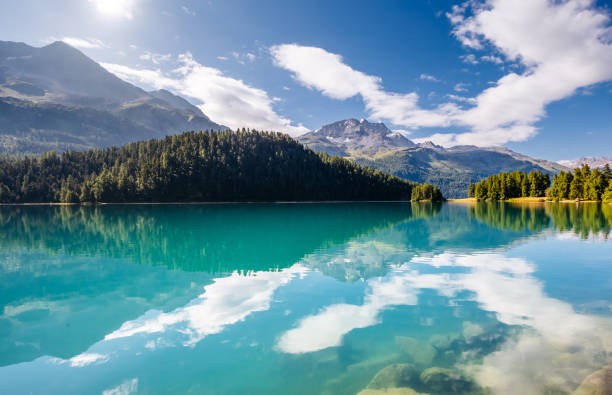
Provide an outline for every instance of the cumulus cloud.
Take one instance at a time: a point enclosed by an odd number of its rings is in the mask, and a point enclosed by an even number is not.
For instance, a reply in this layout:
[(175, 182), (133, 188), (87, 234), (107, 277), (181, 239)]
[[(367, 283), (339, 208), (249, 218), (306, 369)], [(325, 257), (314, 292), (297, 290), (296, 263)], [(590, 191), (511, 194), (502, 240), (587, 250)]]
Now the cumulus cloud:
[(434, 82), (442, 82), (439, 79), (431, 75), (422, 73), (419, 77), (419, 79)]
[(281, 335), (276, 346), (281, 352), (293, 354), (315, 352), (323, 349), (340, 345), (344, 336), (352, 330), (372, 326), (379, 322), (379, 316), (382, 311), (394, 305), (416, 305), (418, 291), (412, 285), (411, 281), (415, 273), (405, 271), (398, 274), (394, 273), (384, 278), (376, 278), (368, 280), (368, 291), (363, 305), (355, 305), (343, 303), (331, 305), (324, 308), (317, 314), (308, 316), (298, 322), (297, 326)]
[(479, 63), (474, 54), (466, 54), (468, 55), (464, 55), (460, 56), (460, 59), (465, 63), (475, 65)]
[[(502, 62), (500, 55), (509, 61), (521, 65), (522, 72), (510, 72), (503, 76), (493, 85), (472, 98), (470, 108), (462, 109), (453, 102), (443, 103), (433, 108), (424, 108), (419, 105), (419, 97), (415, 92), (407, 93), (388, 92), (383, 89), (381, 78), (363, 73), (345, 64), (341, 56), (319, 48), (288, 44), (271, 47), (271, 53), (277, 65), (292, 72), (295, 79), (306, 87), (318, 90), (328, 97), (341, 100), (360, 95), (372, 118), (391, 122), (396, 125), (411, 128), (454, 126), (468, 131), (457, 133), (437, 133), (425, 139), (443, 145), (469, 144), (492, 145), (529, 139), (537, 133), (535, 124), (546, 115), (545, 109), (548, 104), (572, 96), (579, 88), (612, 80), (612, 31), (607, 11), (597, 8), (591, 0), (573, 0), (561, 2), (542, 0), (488, 0), (484, 2), (471, 1), (454, 7), (447, 15), (453, 27), (453, 35), (464, 45), (474, 51), (492, 51), (497, 55), (483, 54), (481, 60), (498, 64)], [(478, 63), (477, 54), (466, 54), (462, 59), (469, 63)]]
[(298, 135), (306, 132), (307, 128), (301, 125), (292, 125), (292, 121), (277, 114), (273, 107), (274, 100), (263, 90), (251, 86), (241, 80), (232, 78), (225, 75), (220, 70), (202, 65), (196, 61), (190, 53), (185, 53), (178, 56), (178, 67), (171, 71), (165, 72), (159, 69), (138, 69), (116, 64), (102, 63), (103, 67), (123, 79), (138, 85), (143, 84), (158, 89), (167, 89), (174, 92), (197, 100), (203, 103), (198, 107), (214, 121), (235, 128), (246, 127), (284, 132), (293, 135)]
[(501, 64), (503, 63), (503, 59), (497, 56), (491, 55), (484, 55), (479, 58), (483, 61), (489, 62), (497, 64)]
[(403, 94), (385, 91), (382, 86), (382, 81), (380, 77), (368, 75), (352, 68), (344, 63), (340, 55), (334, 54), (317, 47), (310, 47), (293, 44), (284, 44), (271, 47), (270, 51), (276, 65), (292, 72), (296, 81), (309, 88), (319, 90), (325, 95), (332, 98), (342, 100), (359, 95), (363, 98), (366, 108), (374, 119), (385, 119), (390, 121), (394, 124), (414, 128), (424, 126), (450, 126), (449, 120), (452, 114), (459, 110), (455, 104), (447, 103), (431, 110), (423, 110), (417, 105), (418, 96), (415, 92)]
[(139, 382), (138, 378), (132, 378), (134, 379), (127, 380), (117, 386), (103, 391), (101, 395), (128, 395), (134, 393), (138, 391), (138, 384)]
[(454, 91), (459, 92), (466, 92), (467, 90), (467, 84), (465, 83), (458, 83), (453, 87)]
[(93, 364), (98, 364), (107, 362), (110, 358), (106, 355), (95, 353), (82, 353), (70, 359), (70, 366), (75, 367), (82, 367), (87, 366)]
[(474, 98), (466, 97), (453, 94), (447, 94), (446, 97), (451, 100), (455, 101), (462, 102), (470, 104), (476, 104), (476, 99)]
[(138, 59), (149, 61), (157, 65), (161, 62), (169, 61), (172, 57), (171, 54), (164, 54), (152, 53), (148, 51), (146, 51), (146, 52), (140, 55)]
[(297, 275), (303, 275), (307, 269), (297, 264), (291, 267), (277, 272), (267, 271), (256, 272), (245, 275), (234, 273), (230, 276), (216, 279), (214, 283), (204, 287), (204, 292), (196, 299), (191, 301), (188, 305), (166, 313), (159, 311), (150, 311), (135, 320), (125, 322), (119, 329), (105, 336), (105, 340), (109, 340), (143, 334), (162, 333), (170, 329), (174, 330), (185, 335), (184, 346), (193, 346), (208, 335), (216, 334), (222, 332), (226, 327), (245, 320), (251, 314), (269, 309), (274, 293), (278, 288), (287, 284)]

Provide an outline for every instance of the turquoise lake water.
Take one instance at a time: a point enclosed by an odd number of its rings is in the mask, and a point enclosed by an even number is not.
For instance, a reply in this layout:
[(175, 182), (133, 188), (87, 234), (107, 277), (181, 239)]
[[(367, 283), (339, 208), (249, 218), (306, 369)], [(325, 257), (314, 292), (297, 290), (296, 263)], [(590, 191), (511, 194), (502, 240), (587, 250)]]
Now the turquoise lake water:
[(265, 394), (379, 394), (420, 393), (571, 394), (589, 374), (612, 363), (612, 206), (560, 204), (518, 206), (498, 203), (464, 204), (357, 203), (353, 204), (273, 204), (68, 207), (0, 207), (0, 394), (126, 394), (130, 393)]

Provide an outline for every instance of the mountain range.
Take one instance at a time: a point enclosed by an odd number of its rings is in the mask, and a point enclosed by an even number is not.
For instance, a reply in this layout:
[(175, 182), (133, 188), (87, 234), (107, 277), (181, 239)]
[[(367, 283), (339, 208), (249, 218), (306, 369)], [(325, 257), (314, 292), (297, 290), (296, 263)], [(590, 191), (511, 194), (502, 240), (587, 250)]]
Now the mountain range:
[(603, 168), (607, 164), (612, 167), (612, 157), (585, 157), (575, 160), (562, 160), (557, 162), (569, 168), (576, 168), (580, 167), (585, 164), (589, 165), (590, 168)]
[[(0, 41), (0, 153), (17, 154), (40, 153), (52, 150), (62, 151), (73, 149), (101, 148), (175, 134), (188, 130), (220, 130), (228, 128), (212, 121), (196, 106), (166, 90), (147, 91), (122, 80), (76, 49), (60, 41), (38, 48), (21, 43)], [(468, 184), (502, 171), (535, 170), (552, 173), (569, 169), (561, 164), (532, 158), (501, 147), (458, 146), (446, 148), (427, 142), (417, 144), (401, 133), (392, 131), (384, 124), (354, 119), (349, 119), (329, 124), (298, 137), (299, 141), (314, 150), (350, 159), (359, 164), (382, 170), (412, 181), (438, 185), (446, 197), (461, 197), (466, 195)]]
[(365, 120), (348, 119), (330, 124), (298, 137), (300, 141), (314, 150), (349, 158), (360, 164), (387, 172), (406, 179), (422, 183), (431, 183), (440, 187), (445, 197), (463, 197), (467, 195), (467, 188), (469, 183), (478, 181), (496, 173), (516, 170), (527, 171), (538, 170), (550, 174), (569, 169), (557, 163), (533, 158), (515, 152), (503, 147), (458, 146), (447, 148), (428, 142), (417, 144), (398, 132), (393, 132), (382, 123), (372, 123)]
[(38, 48), (23, 43), (0, 41), (0, 151), (6, 153), (38, 153), (52, 150), (83, 149), (115, 145), (192, 130), (218, 130), (227, 128), (210, 120), (201, 110), (184, 99), (164, 90), (148, 92), (118, 78), (78, 50), (60, 41)]

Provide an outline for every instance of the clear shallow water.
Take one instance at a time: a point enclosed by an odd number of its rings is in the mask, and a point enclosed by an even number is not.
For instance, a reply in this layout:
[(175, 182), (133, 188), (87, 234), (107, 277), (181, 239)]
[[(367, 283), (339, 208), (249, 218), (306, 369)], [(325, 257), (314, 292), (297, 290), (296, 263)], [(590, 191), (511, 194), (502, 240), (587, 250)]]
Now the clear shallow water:
[[(513, 206), (506, 204), (461, 205), (457, 204), (360, 203), (353, 204), (55, 207), (0, 207), (0, 394), (51, 393), (355, 394), (370, 386), (368, 394), (391, 393), (376, 388), (398, 386), (424, 393), (496, 393), (507, 394), (572, 393), (588, 375), (612, 363), (612, 243), (608, 239), (612, 222), (612, 206), (584, 205)], [(449, 369), (442, 380), (431, 367)]]

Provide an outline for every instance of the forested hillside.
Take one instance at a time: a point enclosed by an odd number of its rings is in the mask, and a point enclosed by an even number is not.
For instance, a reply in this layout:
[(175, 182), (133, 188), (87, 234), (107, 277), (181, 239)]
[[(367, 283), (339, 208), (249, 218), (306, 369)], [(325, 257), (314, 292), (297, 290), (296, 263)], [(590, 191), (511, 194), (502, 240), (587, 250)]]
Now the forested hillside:
[[(298, 201), (321, 200), (410, 200), (416, 184), (385, 173), (360, 166), (345, 159), (314, 152), (284, 134), (243, 130), (238, 132), (192, 132), (125, 145), (120, 148), (97, 149), (85, 152), (69, 151), (59, 155), (52, 151), (37, 157), (13, 158), (6, 157), (0, 160), (0, 202), (176, 202), (213, 201)], [(420, 200), (442, 198), (436, 187), (420, 187), (414, 198)]]

